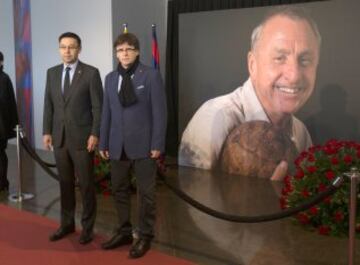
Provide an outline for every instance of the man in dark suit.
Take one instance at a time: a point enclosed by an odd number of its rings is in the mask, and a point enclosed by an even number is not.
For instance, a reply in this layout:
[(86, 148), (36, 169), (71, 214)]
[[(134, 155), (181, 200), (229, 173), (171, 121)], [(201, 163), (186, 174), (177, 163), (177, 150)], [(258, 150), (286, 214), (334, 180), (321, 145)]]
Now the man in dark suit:
[(14, 129), (18, 122), (18, 116), (16, 103), (12, 83), (8, 75), (3, 72), (3, 66), (4, 56), (0, 51), (0, 192), (8, 190), (9, 186), (9, 182), (7, 178), (8, 158), (5, 151), (7, 146), (8, 139), (15, 137), (15, 133)]
[(110, 249), (127, 244), (132, 244), (132, 226), (130, 220), (130, 196), (129, 189), (130, 185), (129, 170), (133, 168), (137, 183), (137, 190), (139, 194), (138, 219), (139, 240), (131, 248), (129, 254), (130, 258), (137, 258), (142, 256), (149, 250), (151, 242), (154, 236), (155, 210), (155, 190), (156, 160), (164, 150), (167, 113), (165, 93), (160, 73), (156, 70), (146, 66), (139, 62), (139, 42), (136, 36), (130, 33), (124, 33), (119, 36), (114, 43), (114, 47), (119, 64), (117, 69), (106, 76), (100, 135), (100, 153), (103, 158), (111, 160), (111, 172), (112, 190), (118, 215), (118, 229), (115, 235), (108, 241), (102, 244), (102, 249)]
[(75, 33), (67, 32), (59, 36), (59, 48), (62, 64), (53, 67), (48, 70), (44, 103), (43, 136), (43, 143), (46, 149), (54, 148), (55, 158), (60, 178), (61, 214), (61, 224), (59, 229), (49, 237), (49, 241), (56, 241), (75, 231), (75, 224), (74, 220), (76, 199), (75, 194), (75, 177), (78, 178), (83, 208), (81, 222), (83, 230), (78, 241), (82, 244), (86, 244), (93, 240), (93, 230), (96, 213), (96, 199), (93, 170), (93, 152), (98, 143), (103, 90), (100, 75), (97, 69), (78, 60), (81, 49), (81, 39)]

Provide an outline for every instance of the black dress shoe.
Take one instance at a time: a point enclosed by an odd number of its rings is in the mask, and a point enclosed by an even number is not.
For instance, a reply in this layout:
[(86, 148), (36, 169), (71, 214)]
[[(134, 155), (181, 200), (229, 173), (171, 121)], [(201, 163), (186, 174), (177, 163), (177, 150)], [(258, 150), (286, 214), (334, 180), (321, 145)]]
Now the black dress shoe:
[(79, 241), (80, 244), (84, 245), (90, 243), (93, 239), (93, 233), (91, 232), (85, 232), (83, 231), (80, 236)]
[(147, 239), (140, 239), (140, 240), (136, 242), (136, 244), (132, 246), (129, 252), (129, 257), (132, 258), (139, 258), (145, 255), (148, 250), (149, 250), (151, 245), (151, 241)]
[(110, 239), (111, 240), (105, 242), (102, 244), (101, 245), (102, 249), (108, 250), (111, 249), (125, 245), (127, 245), (131, 244), (133, 240), (132, 235), (129, 235), (120, 233), (115, 235)]
[(75, 227), (69, 226), (71, 227), (60, 227), (54, 234), (50, 235), (49, 240), (52, 241), (56, 241), (61, 239), (67, 235), (75, 232)]

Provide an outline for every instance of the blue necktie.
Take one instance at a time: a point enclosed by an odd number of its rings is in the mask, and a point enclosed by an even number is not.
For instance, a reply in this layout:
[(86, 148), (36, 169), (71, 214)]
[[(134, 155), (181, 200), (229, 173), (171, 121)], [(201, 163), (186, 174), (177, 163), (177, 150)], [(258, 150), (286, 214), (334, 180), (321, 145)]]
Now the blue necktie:
[(70, 73), (71, 67), (66, 67), (66, 71), (64, 80), (63, 93), (64, 97), (66, 98), (70, 90)]

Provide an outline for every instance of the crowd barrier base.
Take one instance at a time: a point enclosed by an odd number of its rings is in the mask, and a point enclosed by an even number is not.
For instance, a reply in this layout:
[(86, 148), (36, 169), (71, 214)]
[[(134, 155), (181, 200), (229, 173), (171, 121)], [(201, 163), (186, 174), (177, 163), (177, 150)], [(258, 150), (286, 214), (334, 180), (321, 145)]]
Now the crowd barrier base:
[(14, 202), (22, 202), (24, 200), (29, 200), (33, 198), (34, 198), (34, 194), (28, 193), (13, 193), (8, 196), (8, 200)]
[(22, 170), (21, 151), (21, 147), (20, 138), (22, 133), (23, 135), (23, 130), (21, 126), (20, 125), (16, 125), (15, 129), (16, 133), (17, 157), (18, 177), (18, 191), (9, 195), (8, 199), (13, 202), (21, 202), (25, 200), (29, 200), (35, 197), (34, 196), (34, 195), (30, 193), (23, 193), (22, 190)]

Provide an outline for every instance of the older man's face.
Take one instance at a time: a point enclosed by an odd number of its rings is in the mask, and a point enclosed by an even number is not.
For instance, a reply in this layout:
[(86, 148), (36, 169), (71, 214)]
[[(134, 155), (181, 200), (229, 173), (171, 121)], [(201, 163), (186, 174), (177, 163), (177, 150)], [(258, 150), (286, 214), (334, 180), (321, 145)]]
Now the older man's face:
[(319, 59), (319, 44), (309, 24), (303, 20), (293, 20), (284, 16), (276, 16), (269, 20), (264, 26), (261, 34), (254, 51), (250, 52), (248, 58), (248, 65), (251, 79), (258, 97), (267, 114), (271, 117), (281, 118), (286, 115), (296, 112), (308, 100), (314, 89), (317, 67)]

